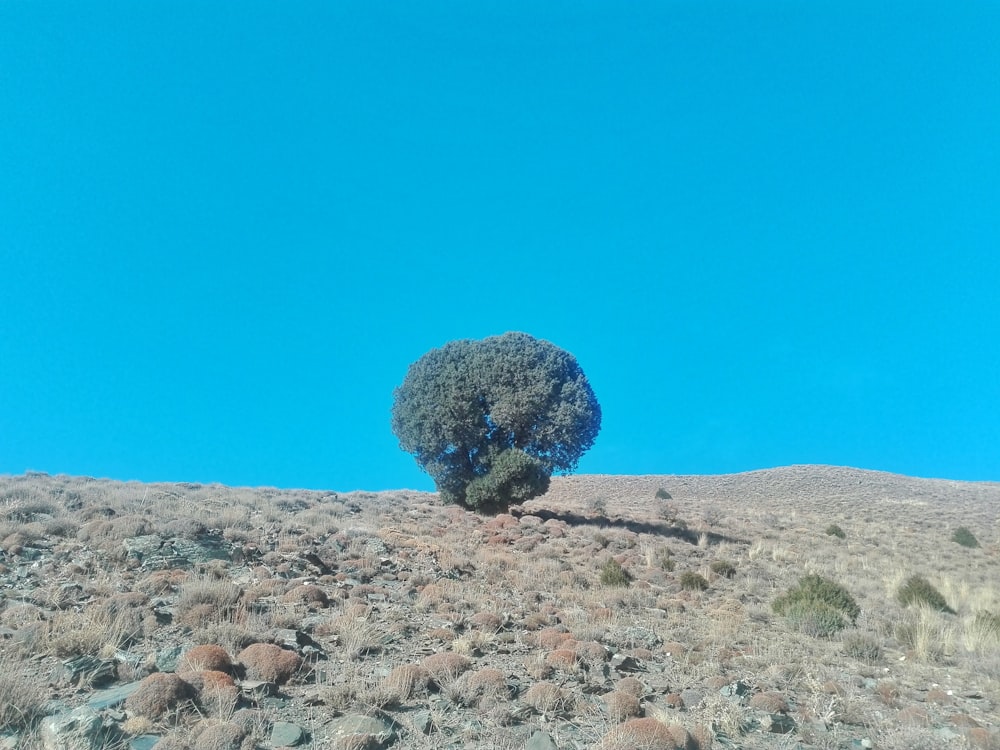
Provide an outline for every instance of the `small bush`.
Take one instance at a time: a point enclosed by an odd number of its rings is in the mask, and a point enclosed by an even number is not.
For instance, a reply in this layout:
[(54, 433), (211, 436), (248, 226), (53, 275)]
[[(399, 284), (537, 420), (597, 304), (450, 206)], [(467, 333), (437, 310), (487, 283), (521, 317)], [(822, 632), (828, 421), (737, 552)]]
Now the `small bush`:
[(298, 670), (302, 663), (301, 657), (294, 652), (269, 643), (257, 643), (249, 646), (239, 653), (237, 660), (245, 666), (247, 678), (265, 681), (280, 685), (288, 681)]
[(869, 634), (857, 632), (853, 632), (843, 638), (843, 649), (845, 654), (851, 657), (870, 664), (875, 662), (881, 657), (881, 647), (877, 640)]
[(655, 498), (659, 500), (669, 500), (673, 499), (671, 495), (665, 488), (661, 487), (657, 489), (655, 494)]
[(669, 548), (664, 547), (657, 552), (656, 558), (661, 568), (662, 569), (667, 572), (674, 572), (676, 565), (676, 561), (672, 558), (672, 553)]
[(978, 548), (980, 545), (977, 538), (975, 536), (967, 527), (962, 526), (955, 529), (951, 537), (954, 542), (962, 546), (969, 548)]
[(196, 695), (194, 688), (175, 674), (156, 672), (143, 679), (136, 691), (127, 698), (125, 705), (128, 712), (152, 719), (158, 719), (187, 701), (194, 699)]
[(735, 565), (728, 561), (724, 560), (715, 560), (710, 564), (710, 568), (713, 573), (722, 577), (729, 578), (735, 577), (736, 569)]
[(933, 609), (955, 615), (955, 611), (949, 606), (941, 593), (929, 582), (921, 576), (913, 575), (900, 588), (897, 593), (897, 599), (904, 607), (912, 604), (925, 605)]
[(842, 528), (836, 524), (831, 524), (826, 528), (825, 532), (827, 535), (834, 536), (840, 539), (845, 539), (846, 535)]
[(829, 636), (854, 623), (860, 613), (860, 609), (853, 597), (845, 588), (834, 582), (817, 575), (807, 575), (801, 579), (797, 587), (775, 600), (772, 606), (776, 613), (786, 617), (799, 631), (816, 636)]
[(614, 586), (628, 586), (633, 579), (632, 575), (626, 570), (613, 558), (609, 558), (602, 566), (600, 574), (600, 580), (603, 585)]
[(709, 589), (709, 582), (701, 574), (690, 571), (686, 571), (680, 575), (680, 584), (683, 590), (703, 591)]

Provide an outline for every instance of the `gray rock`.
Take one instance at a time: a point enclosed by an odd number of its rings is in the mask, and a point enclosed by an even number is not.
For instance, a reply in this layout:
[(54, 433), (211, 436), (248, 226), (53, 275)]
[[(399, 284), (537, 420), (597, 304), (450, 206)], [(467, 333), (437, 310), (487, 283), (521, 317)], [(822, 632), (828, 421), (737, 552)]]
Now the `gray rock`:
[(349, 737), (364, 737), (368, 739), (368, 747), (381, 749), (390, 747), (397, 738), (395, 727), (389, 722), (377, 717), (358, 714), (348, 714), (334, 721), (330, 726), (335, 737), (339, 739)]
[(680, 696), (685, 708), (691, 709), (699, 705), (703, 700), (703, 695), (698, 691), (691, 689), (688, 689), (681, 691)]
[(525, 746), (525, 750), (557, 750), (557, 747), (549, 734), (539, 730), (534, 733), (529, 739)]
[(60, 685), (78, 685), (101, 686), (113, 681), (116, 676), (116, 668), (115, 661), (111, 659), (103, 659), (90, 655), (83, 655), (62, 661), (61, 665), (55, 668), (50, 678), (53, 683)]
[(631, 656), (619, 654), (614, 654), (610, 661), (610, 667), (620, 673), (626, 674), (636, 672), (645, 671), (645, 668), (641, 661)]
[(158, 735), (140, 735), (129, 740), (129, 750), (152, 750), (162, 737)]
[(721, 688), (719, 692), (723, 697), (728, 699), (733, 702), (744, 702), (749, 698), (751, 691), (750, 686), (740, 681), (737, 681)]
[(95, 710), (101, 710), (118, 706), (122, 704), (130, 695), (136, 691), (140, 684), (140, 681), (133, 682), (99, 691), (94, 692), (88, 701), (87, 705)]
[(789, 716), (785, 714), (768, 714), (761, 719), (760, 726), (763, 731), (776, 734), (787, 734), (795, 730), (796, 726), (795, 721)]
[(157, 670), (161, 672), (176, 672), (180, 658), (184, 650), (182, 646), (173, 646), (162, 649), (157, 653), (155, 662)]
[(292, 747), (301, 743), (304, 738), (304, 732), (302, 728), (296, 724), (290, 722), (278, 721), (273, 724), (270, 739), (271, 745), (275, 747)]
[(46, 717), (41, 722), (41, 735), (42, 745), (45, 750), (99, 750), (105, 747), (105, 741), (102, 718), (91, 706), (84, 705), (70, 712)]

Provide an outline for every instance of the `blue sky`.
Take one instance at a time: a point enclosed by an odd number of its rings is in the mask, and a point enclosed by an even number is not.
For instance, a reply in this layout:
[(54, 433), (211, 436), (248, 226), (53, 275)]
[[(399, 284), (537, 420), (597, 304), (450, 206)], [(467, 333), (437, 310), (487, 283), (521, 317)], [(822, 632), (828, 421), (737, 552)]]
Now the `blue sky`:
[(524, 330), (575, 353), (604, 408), (604, 429), (578, 469), (590, 473), (725, 473), (797, 463), (827, 463), (955, 479), (1000, 480), (1000, 311), (1000, 3), (702, 0), (643, 2), (284, 2), (3, 0), (0, 17), (0, 472), (42, 471), (118, 478), (337, 489), (432, 488), (388, 428), (392, 394), (412, 360), (450, 340)]

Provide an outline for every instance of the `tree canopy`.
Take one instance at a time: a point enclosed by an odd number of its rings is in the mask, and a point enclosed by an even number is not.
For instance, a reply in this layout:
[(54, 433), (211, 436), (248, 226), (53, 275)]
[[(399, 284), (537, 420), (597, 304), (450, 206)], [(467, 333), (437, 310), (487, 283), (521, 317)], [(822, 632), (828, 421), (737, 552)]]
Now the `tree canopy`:
[(418, 464), (431, 475), (443, 499), (486, 512), (496, 512), (546, 492), (551, 473), (571, 471), (596, 438), (601, 426), (601, 410), (590, 384), (573, 355), (548, 342), (518, 331), (479, 340), (457, 340), (432, 350), (411, 365), (402, 384), (395, 390), (391, 425), (402, 449), (414, 455)]

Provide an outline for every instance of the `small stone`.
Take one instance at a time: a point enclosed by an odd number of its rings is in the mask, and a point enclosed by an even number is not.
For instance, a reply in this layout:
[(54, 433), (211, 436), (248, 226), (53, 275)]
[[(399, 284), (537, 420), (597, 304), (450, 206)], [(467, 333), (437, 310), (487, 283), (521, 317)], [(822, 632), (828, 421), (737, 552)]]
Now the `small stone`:
[(685, 707), (689, 709), (696, 707), (703, 701), (703, 695), (697, 691), (692, 689), (689, 689), (681, 691), (680, 696)]
[(368, 743), (365, 747), (381, 750), (388, 747), (396, 741), (396, 731), (392, 724), (378, 717), (359, 714), (348, 714), (334, 721), (331, 726), (335, 737), (340, 738), (355, 738), (362, 739)]
[(304, 732), (301, 727), (291, 722), (278, 721), (273, 724), (270, 739), (271, 745), (275, 747), (292, 747), (298, 745), (304, 739)]
[(747, 684), (741, 681), (737, 681), (721, 688), (719, 692), (723, 697), (728, 699), (733, 702), (742, 702), (750, 695), (751, 689)]
[(140, 735), (129, 740), (129, 750), (152, 750), (162, 737), (158, 735)]

